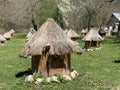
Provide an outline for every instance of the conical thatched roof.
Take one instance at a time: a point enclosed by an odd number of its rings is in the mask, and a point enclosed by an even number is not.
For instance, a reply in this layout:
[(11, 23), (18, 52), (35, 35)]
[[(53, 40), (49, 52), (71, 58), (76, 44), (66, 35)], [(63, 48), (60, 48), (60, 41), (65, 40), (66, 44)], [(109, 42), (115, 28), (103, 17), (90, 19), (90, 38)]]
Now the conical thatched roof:
[(67, 32), (67, 35), (71, 38), (76, 38), (80, 36), (76, 33), (76, 32), (71, 29)]
[(26, 37), (27, 38), (28, 38), (33, 34), (30, 32), (29, 31)]
[(31, 39), (32, 35), (36, 32), (35, 31), (32, 27), (26, 37), (27, 39), (27, 41)]
[(16, 30), (12, 29), (8, 32), (12, 35), (16, 32), (14, 31)]
[(1, 35), (0, 36), (0, 42), (2, 42), (3, 40), (3, 42), (7, 40)]
[(45, 51), (45, 50), (49, 48), (48, 53), (51, 55), (62, 55), (74, 52), (79, 53), (83, 52), (82, 51), (82, 49), (78, 46), (66, 35), (58, 24), (52, 19), (48, 19), (38, 30), (39, 31), (35, 32), (31, 39), (27, 42), (25, 46), (19, 54), (21, 56), (38, 55), (42, 55)]
[(3, 35), (5, 38), (6, 39), (11, 39), (11, 34), (8, 32), (7, 32)]
[(27, 39), (28, 42), (31, 38), (33, 34), (30, 32), (29, 32), (26, 37)]
[(85, 37), (81, 40), (88, 41), (100, 41), (104, 39), (99, 35), (100, 34), (96, 31), (98, 30), (92, 29), (85, 35)]
[(86, 34), (88, 31), (88, 29), (82, 29), (81, 33), (84, 34)]

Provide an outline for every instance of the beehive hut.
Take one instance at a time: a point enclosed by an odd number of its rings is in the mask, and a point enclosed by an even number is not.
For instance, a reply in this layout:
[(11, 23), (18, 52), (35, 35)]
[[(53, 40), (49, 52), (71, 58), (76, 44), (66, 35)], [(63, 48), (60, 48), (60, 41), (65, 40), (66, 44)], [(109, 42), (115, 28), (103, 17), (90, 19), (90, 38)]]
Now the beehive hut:
[(70, 29), (67, 33), (68, 38), (69, 37), (74, 41), (76, 41), (79, 36), (74, 30)]
[(31, 39), (27, 42), (25, 46), (19, 54), (19, 56), (23, 56), (21, 57), (28, 56), (32, 56), (32, 69), (33, 73), (36, 72), (40, 72), (45, 76), (51, 76), (57, 74), (65, 75), (63, 74), (69, 75), (70, 73), (71, 66), (70, 65), (70, 53), (82, 53), (82, 49), (78, 46), (66, 35), (58, 24), (52, 19), (47, 19), (47, 21), (39, 28), (37, 32), (35, 32)]
[(99, 31), (100, 36), (104, 38), (106, 36), (106, 32), (104, 28), (105, 27), (100, 27), (98, 33)]
[(11, 40), (11, 34), (8, 32), (7, 32), (2, 36), (7, 40)]
[(6, 39), (1, 35), (0, 36), (0, 44), (3, 43), (5, 43)]
[(100, 34), (96, 31), (98, 30), (92, 29), (83, 37), (85, 38), (81, 39), (85, 42), (85, 49), (93, 49), (101, 47), (100, 46), (100, 41), (104, 39), (99, 35)]
[(8, 32), (12, 35), (16, 34), (15, 33), (15, 30), (13, 29), (12, 29)]
[(82, 29), (81, 33), (82, 35), (86, 35), (88, 31), (87, 27), (86, 29)]

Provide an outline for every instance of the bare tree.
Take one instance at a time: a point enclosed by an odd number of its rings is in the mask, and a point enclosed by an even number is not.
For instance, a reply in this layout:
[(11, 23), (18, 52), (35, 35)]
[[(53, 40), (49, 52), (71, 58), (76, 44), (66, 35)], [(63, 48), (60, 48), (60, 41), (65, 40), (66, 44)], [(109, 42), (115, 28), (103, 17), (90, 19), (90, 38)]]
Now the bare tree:
[(7, 4), (7, 0), (0, 0), (0, 20), (5, 13), (5, 8)]
[[(84, 5), (86, 11), (85, 15), (87, 23), (87, 27), (89, 31), (92, 23), (93, 23), (93, 20), (97, 20), (96, 19), (96, 15), (97, 17), (99, 10), (100, 12), (100, 8), (104, 5), (102, 4), (96, 4), (94, 0), (88, 0), (90, 1), (87, 0), (86, 3), (85, 7)], [(95, 22), (97, 21), (94, 21)], [(94, 24), (95, 24), (96, 23), (94, 23)]]
[(35, 30), (37, 31), (37, 24), (35, 22), (35, 15), (34, 11), (36, 7), (37, 0), (30, 0), (28, 8), (26, 9), (29, 15), (30, 15), (31, 21), (32, 24)]

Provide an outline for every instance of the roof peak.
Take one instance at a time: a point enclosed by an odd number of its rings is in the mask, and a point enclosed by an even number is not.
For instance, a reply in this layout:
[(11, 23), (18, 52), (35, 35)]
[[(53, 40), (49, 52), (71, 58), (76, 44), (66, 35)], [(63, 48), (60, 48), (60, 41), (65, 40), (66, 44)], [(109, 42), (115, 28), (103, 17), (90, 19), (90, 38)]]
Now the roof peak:
[(45, 21), (48, 22), (54, 22), (56, 21), (52, 18), (49, 18)]

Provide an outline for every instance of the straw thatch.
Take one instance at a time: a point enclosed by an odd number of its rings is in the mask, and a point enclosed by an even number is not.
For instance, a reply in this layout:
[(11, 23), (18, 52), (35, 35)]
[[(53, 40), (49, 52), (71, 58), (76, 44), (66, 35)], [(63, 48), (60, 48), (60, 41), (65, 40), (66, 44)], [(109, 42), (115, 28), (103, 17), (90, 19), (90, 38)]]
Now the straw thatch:
[(0, 43), (5, 43), (6, 39), (1, 35), (0, 36)]
[(6, 40), (10, 40), (11, 38), (11, 34), (8, 32), (7, 32), (2, 36), (4, 36)]
[(78, 46), (67, 36), (56, 22), (52, 19), (48, 19), (39, 29), (38, 31), (33, 34), (31, 39), (30, 39), (22, 50), (19, 55), (22, 56), (27, 56), (31, 55), (32, 57), (32, 71), (35, 72), (40, 72), (45, 76), (51, 76), (57, 74), (65, 74), (69, 75), (70, 73), (70, 53), (74, 52), (77, 53), (82, 53), (82, 49)]
[(81, 33), (84, 35), (86, 35), (88, 31), (87, 27), (86, 29), (82, 29)]
[(104, 39), (99, 35), (100, 34), (96, 31), (98, 30), (92, 29), (85, 35), (85, 37), (81, 40), (86, 41), (100, 41)]
[(65, 29), (64, 33), (65, 32), (66, 35), (68, 33), (68, 29)]
[(41, 27), (37, 32), (35, 32), (31, 40), (27, 42), (27, 43), (22, 51), (21, 50), (20, 56), (31, 55), (42, 55), (42, 54), (47, 46), (51, 47), (50, 48), (49, 53), (51, 55), (61, 55), (74, 52), (79, 53), (81, 53), (82, 49), (77, 46), (75, 46), (75, 44), (70, 38), (69, 40), (69, 36), (68, 38), (65, 33), (63, 33), (62, 29), (57, 24), (54, 20), (50, 19), (48, 19)]
[(13, 29), (12, 29), (8, 32), (12, 35), (16, 34), (15, 33), (15, 30)]
[(28, 42), (31, 38), (33, 34), (30, 32), (29, 32), (26, 37), (27, 39)]
[(67, 33), (67, 34), (71, 39), (74, 38), (78, 38), (79, 36), (74, 30), (70, 29)]
[(26, 37), (27, 38), (29, 38), (32, 34), (33, 33), (29, 32)]
[(30, 28), (30, 30), (26, 37), (27, 39), (28, 42), (32, 37), (32, 36), (36, 31), (32, 28)]
[(97, 30), (93, 29), (91, 29), (82, 40), (85, 41), (85, 47), (86, 49), (90, 48), (94, 48), (92, 49), (100, 47), (100, 41), (104, 39), (98, 34)]

